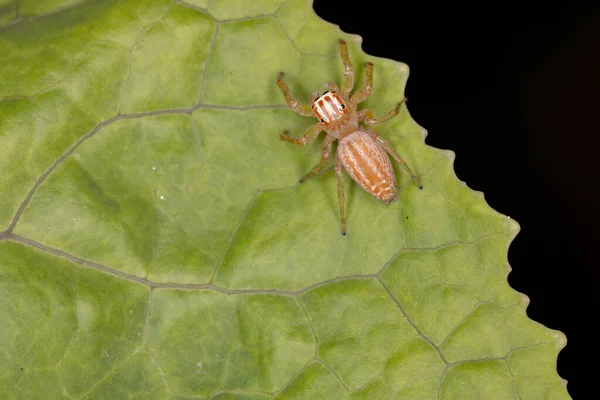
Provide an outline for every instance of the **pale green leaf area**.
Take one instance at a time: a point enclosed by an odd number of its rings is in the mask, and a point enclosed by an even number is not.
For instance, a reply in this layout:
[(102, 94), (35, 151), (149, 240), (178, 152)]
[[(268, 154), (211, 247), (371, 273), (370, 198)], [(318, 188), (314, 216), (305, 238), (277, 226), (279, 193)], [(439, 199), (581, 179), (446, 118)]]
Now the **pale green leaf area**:
[(421, 191), (397, 165), (398, 200), (387, 207), (345, 177), (348, 236), (341, 236), (335, 177), (331, 168), (303, 184), (297, 183), (320, 159), (321, 139), (302, 147), (279, 140), (283, 129), (297, 136), (316, 121), (289, 110), (275, 81), (280, 70), (300, 102), (329, 81), (340, 84), (343, 69), (336, 39), (346, 38), (356, 73), (356, 87), (363, 85), (365, 60), (374, 62), (374, 91), (364, 104), (379, 116), (389, 112), (402, 97), (409, 72), (405, 63), (365, 55), (357, 38), (316, 17), (310, 0), (143, 0), (113, 1), (51, 0), (0, 0), (0, 377), (0, 399), (569, 399), (566, 388), (556, 371), (557, 354), (567, 344), (564, 335), (527, 318), (527, 297), (509, 288), (507, 250), (519, 229), (518, 223), (490, 208), (480, 193), (470, 190), (453, 172), (454, 153), (425, 145), (426, 133), (404, 107), (397, 117), (375, 129), (400, 152), (425, 186)]

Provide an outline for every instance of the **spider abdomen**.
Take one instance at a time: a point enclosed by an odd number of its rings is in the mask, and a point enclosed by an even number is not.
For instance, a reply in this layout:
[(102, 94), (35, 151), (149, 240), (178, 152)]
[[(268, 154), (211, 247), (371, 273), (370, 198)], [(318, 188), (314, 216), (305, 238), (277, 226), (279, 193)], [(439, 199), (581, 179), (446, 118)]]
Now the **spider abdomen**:
[(343, 167), (355, 182), (376, 198), (389, 204), (395, 197), (395, 175), (390, 161), (385, 151), (369, 133), (361, 130), (357, 130), (340, 141), (338, 147), (337, 154)]

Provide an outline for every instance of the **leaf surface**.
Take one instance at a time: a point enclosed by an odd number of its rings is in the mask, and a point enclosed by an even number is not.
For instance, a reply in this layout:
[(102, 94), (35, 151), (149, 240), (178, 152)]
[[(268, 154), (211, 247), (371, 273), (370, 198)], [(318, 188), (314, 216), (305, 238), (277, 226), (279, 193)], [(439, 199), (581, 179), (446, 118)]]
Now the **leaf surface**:
[(327, 81), (340, 83), (343, 70), (336, 40), (348, 40), (358, 88), (363, 82), (365, 60), (375, 63), (373, 95), (361, 106), (383, 116), (402, 98), (409, 71), (405, 64), (364, 54), (357, 38), (316, 17), (308, 0), (72, 1), (0, 0), (0, 230), (0, 398), (81, 398), (346, 399), (523, 399), (570, 398), (556, 370), (556, 355), (566, 343), (564, 336), (527, 318), (527, 298), (508, 287), (507, 248), (519, 229), (517, 223), (489, 208), (482, 194), (471, 190), (453, 174), (453, 153), (425, 145), (425, 133), (404, 107), (397, 117), (375, 129), (399, 151), (425, 186), (420, 191), (401, 168), (397, 169), (398, 200), (386, 207), (345, 177), (348, 236), (340, 235), (336, 182), (331, 169), (301, 185), (296, 182), (320, 160), (320, 139), (302, 148), (278, 139), (284, 129), (298, 136), (315, 121), (291, 112), (274, 81), (282, 70), (294, 95), (302, 102)]

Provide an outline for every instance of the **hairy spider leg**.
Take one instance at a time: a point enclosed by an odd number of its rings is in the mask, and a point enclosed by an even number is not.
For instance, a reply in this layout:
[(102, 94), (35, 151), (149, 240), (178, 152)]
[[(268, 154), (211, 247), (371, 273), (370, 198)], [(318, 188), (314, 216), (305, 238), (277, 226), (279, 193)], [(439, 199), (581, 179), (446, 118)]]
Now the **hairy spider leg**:
[(294, 99), (287, 85), (284, 80), (284, 73), (280, 72), (277, 83), (281, 90), (288, 105), (292, 110), (301, 115), (308, 117), (313, 116), (313, 112), (311, 107), (309, 105), (301, 103)]
[(366, 62), (366, 70), (364, 83), (363, 88), (355, 93), (351, 98), (352, 103), (355, 105), (364, 101), (368, 99), (372, 92), (373, 78), (373, 64), (370, 62)]
[(339, 158), (336, 152), (335, 163), (335, 172), (337, 184), (338, 198), (338, 202), (340, 213), (340, 217), (341, 231), (342, 235), (346, 235), (346, 228), (345, 209), (344, 205), (345, 201), (343, 183), (343, 178), (342, 171), (343, 167)]
[(329, 159), (330, 159), (332, 147), (332, 143), (335, 139), (333, 137), (327, 136), (323, 143), (322, 152), (322, 156), (320, 161), (310, 172), (300, 179), (300, 183), (304, 182), (308, 179), (317, 175), (324, 169)]
[(309, 143), (314, 140), (323, 129), (323, 125), (319, 122), (306, 129), (304, 133), (300, 137), (290, 136), (289, 131), (285, 130), (280, 136), (281, 140), (291, 142), (297, 145), (305, 145)]
[(376, 119), (373, 113), (370, 109), (364, 109), (358, 112), (359, 120), (363, 122), (367, 126), (372, 126), (381, 124), (386, 122), (396, 116), (397, 116), (403, 104), (408, 100), (405, 96), (395, 107), (394, 109), (382, 117)]
[(365, 131), (375, 139), (378, 143), (382, 145), (385, 150), (393, 157), (396, 162), (404, 168), (418, 187), (419, 189), (423, 189), (423, 187), (417, 178), (413, 173), (406, 163), (403, 159), (389, 143), (375, 132), (366, 128)]
[(339, 41), (340, 47), (340, 52), (344, 66), (344, 71), (341, 91), (347, 98), (354, 87), (354, 70), (350, 59), (348, 54), (348, 50), (346, 41), (341, 40)]

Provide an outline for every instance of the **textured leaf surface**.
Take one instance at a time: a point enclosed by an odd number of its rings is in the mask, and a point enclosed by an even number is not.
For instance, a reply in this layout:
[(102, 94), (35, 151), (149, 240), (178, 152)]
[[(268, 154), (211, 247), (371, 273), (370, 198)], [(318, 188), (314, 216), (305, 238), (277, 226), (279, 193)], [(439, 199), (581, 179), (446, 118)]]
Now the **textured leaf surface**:
[(340, 236), (335, 179), (331, 170), (299, 186), (296, 181), (320, 159), (319, 140), (303, 148), (279, 141), (284, 128), (298, 135), (314, 121), (289, 111), (274, 80), (282, 69), (294, 94), (303, 102), (327, 81), (339, 82), (342, 71), (336, 38), (347, 38), (360, 86), (367, 59), (375, 63), (374, 92), (364, 106), (383, 116), (401, 99), (408, 76), (407, 65), (363, 54), (358, 37), (346, 34), (315, 16), (309, 0), (74, 1), (0, 0), (0, 191), (0, 377), (0, 398), (80, 398), (347, 399), (561, 399), (570, 397), (556, 371), (556, 356), (566, 342), (563, 335), (529, 320), (526, 313), (527, 298), (508, 287), (507, 248), (519, 229), (515, 222), (489, 208), (482, 196), (455, 178), (452, 153), (426, 146), (424, 132), (406, 111), (376, 130), (389, 140), (421, 178), (425, 188), (419, 191), (402, 170), (398, 169), (399, 200), (386, 207), (346, 179), (348, 236)]

